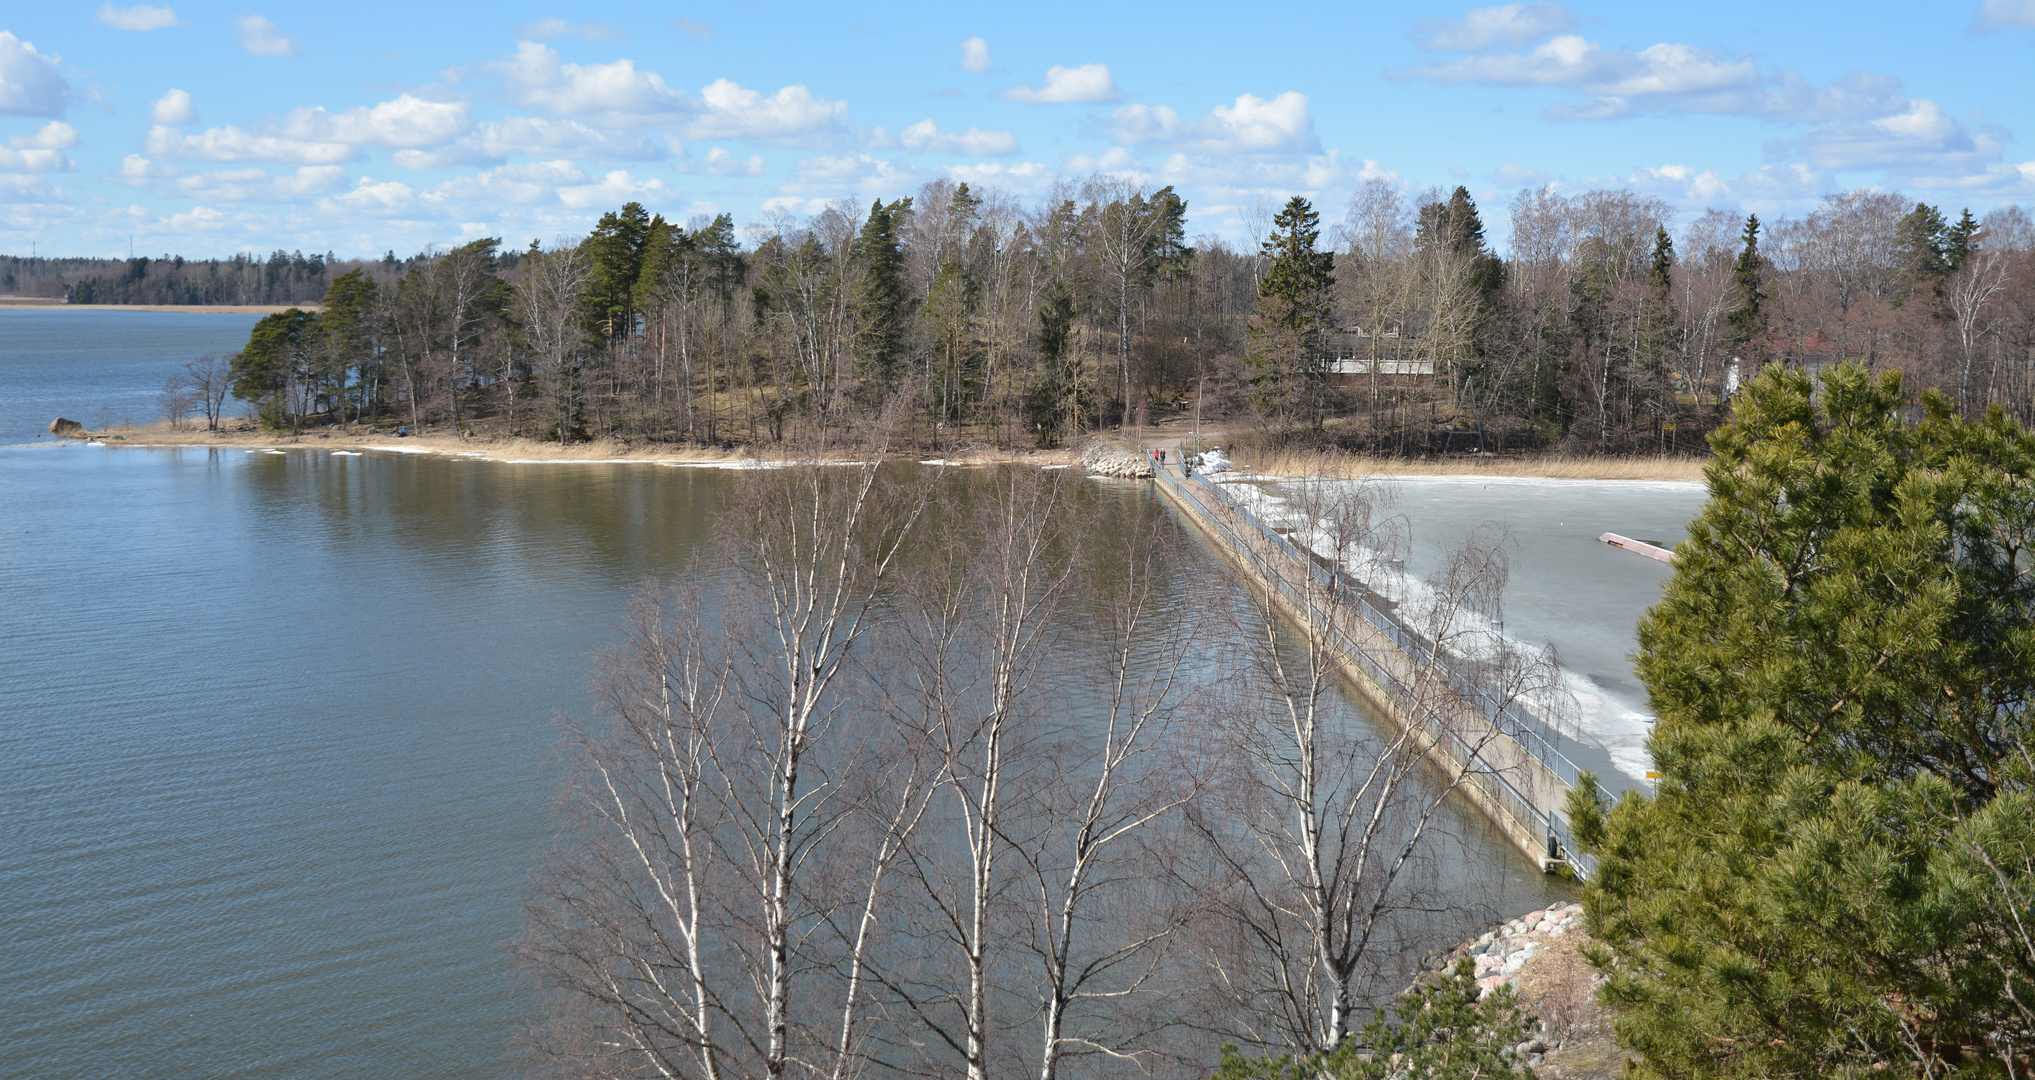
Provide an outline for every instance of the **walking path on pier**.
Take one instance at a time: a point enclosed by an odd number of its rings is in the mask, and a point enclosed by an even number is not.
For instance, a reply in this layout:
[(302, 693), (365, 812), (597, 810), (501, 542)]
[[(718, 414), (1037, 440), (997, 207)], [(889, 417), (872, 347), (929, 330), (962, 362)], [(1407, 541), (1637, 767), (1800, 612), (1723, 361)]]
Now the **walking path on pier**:
[(1320, 631), (1345, 674), (1374, 707), (1421, 743), (1423, 751), (1451, 776), (1462, 776), (1461, 791), (1502, 831), (1548, 871), (1566, 866), (1582, 877), (1591, 872), (1591, 860), (1573, 849), (1564, 804), (1578, 773), (1559, 732), (1516, 702), (1499, 699), (1432, 643), (1364, 599), (1368, 590), (1339, 569), (1328, 569), (1203, 477), (1179, 477), (1176, 461), (1152, 470), (1159, 488), (1218, 549), (1292, 619)]

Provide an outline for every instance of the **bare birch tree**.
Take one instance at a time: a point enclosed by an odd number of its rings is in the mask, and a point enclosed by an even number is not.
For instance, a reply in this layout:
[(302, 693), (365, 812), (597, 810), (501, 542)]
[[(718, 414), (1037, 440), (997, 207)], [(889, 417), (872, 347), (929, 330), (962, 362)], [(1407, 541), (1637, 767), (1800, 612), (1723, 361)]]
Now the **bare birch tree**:
[(906, 712), (918, 724), (915, 736), (940, 756), (943, 811), (937, 828), (923, 828), (915, 838), (909, 864), (916, 902), (911, 935), (920, 942), (921, 965), (897, 969), (887, 983), (903, 1008), (918, 1018), (942, 1058), (971, 1080), (985, 1080), (990, 1071), (996, 971), (1006, 954), (999, 918), (1009, 875), (1000, 864), (1007, 846), (1005, 814), (1019, 795), (1021, 760), (1037, 736), (1028, 721), (1042, 638), (1069, 575), (1065, 529), (1066, 474), (1009, 467), (999, 476), (993, 500), (980, 510), (980, 525), (949, 541), (911, 620), (908, 668), (899, 675), (910, 691)]
[(576, 317), (580, 299), (590, 279), (591, 267), (583, 251), (576, 245), (545, 251), (533, 250), (524, 257), (521, 274), (514, 288), (514, 306), (532, 346), (534, 371), (549, 401), (554, 436), (561, 442), (569, 441), (574, 426), (576, 374), (581, 333)]
[[(1286, 509), (1308, 545), (1329, 564), (1360, 571), (1304, 576), (1273, 566), (1253, 594), (1235, 629), (1243, 644), (1238, 694), (1226, 714), (1222, 743), (1228, 764), (1217, 788), (1191, 815), (1223, 877), (1214, 891), (1207, 953), (1222, 1026), (1238, 1041), (1305, 1054), (1331, 1050), (1362, 1025), (1364, 1012), (1391, 990), (1422, 913), (1463, 900), (1433, 896), (1426, 863), (1447, 822), (1444, 807), (1452, 793), (1486, 765), (1475, 756), (1500, 737), (1473, 709), (1461, 707), (1457, 674), (1468, 668), (1502, 702), (1545, 685), (1550, 673), (1544, 661), (1511, 655), (1488, 629), (1506, 572), (1502, 553), (1494, 543), (1472, 543), (1452, 555), (1438, 574), (1397, 604), (1413, 626), (1400, 644), (1415, 655), (1479, 659), (1453, 667), (1405, 662), (1389, 647), (1374, 650), (1401, 722), (1372, 724), (1343, 706), (1334, 689), (1340, 663), (1362, 648), (1372, 626), (1353, 607), (1371, 593), (1357, 580), (1383, 581), (1401, 541), (1373, 520), (1370, 499), (1331, 484), (1298, 485)], [(1428, 754), (1429, 743), (1453, 744), (1457, 753)]]
[(567, 798), (573, 824), (533, 896), (527, 956), (550, 991), (556, 1019), (537, 1044), (573, 1067), (602, 1075), (731, 1078), (846, 1075), (855, 1070), (864, 963), (889, 867), (924, 810), (925, 772), (857, 711), (850, 669), (924, 504), (925, 487), (896, 489), (874, 463), (852, 472), (809, 465), (757, 471), (723, 523), (723, 558), (659, 607), (639, 607), (631, 644), (600, 684), (611, 727), (607, 733), (570, 732), (575, 782)]

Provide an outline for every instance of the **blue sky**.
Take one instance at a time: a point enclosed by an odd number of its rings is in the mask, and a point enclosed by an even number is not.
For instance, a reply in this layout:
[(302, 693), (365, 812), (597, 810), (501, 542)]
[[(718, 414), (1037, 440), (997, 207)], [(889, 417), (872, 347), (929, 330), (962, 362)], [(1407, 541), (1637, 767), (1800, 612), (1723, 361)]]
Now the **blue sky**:
[(1467, 185), (1502, 239), (1505, 202), (1524, 187), (1632, 187), (1695, 214), (1708, 207), (1799, 215), (1828, 192), (1869, 184), (1956, 208), (2035, 203), (2035, 0), (1957, 0), (1944, 4), (1637, 3), (1164, 5), (1030, 3), (1014, 5), (591, 4), (211, 5), (17, 4), (0, 17), (0, 252), (88, 255), (220, 254), (281, 248), (363, 255), (498, 234), (515, 246), (582, 233), (600, 213), (632, 198), (675, 219), (727, 210), (742, 224), (813, 213), (830, 200), (901, 196), (942, 175), (1002, 188), (1030, 203), (1059, 181), (1106, 170), (1177, 188), (1189, 200), (1190, 232), (1241, 238), (1258, 207), (1304, 193), (1336, 221), (1358, 181), (1380, 175), (1408, 191)]

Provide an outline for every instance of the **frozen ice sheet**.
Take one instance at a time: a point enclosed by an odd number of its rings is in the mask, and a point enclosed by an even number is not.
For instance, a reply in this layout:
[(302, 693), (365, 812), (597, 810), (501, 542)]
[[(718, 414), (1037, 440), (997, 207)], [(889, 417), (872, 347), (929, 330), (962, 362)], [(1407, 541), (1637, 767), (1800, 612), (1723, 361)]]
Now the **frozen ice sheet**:
[(1604, 777), (1613, 790), (1641, 782), (1652, 765), (1644, 747), (1651, 715), (1646, 694), (1633, 671), (1637, 621), (1658, 599), (1672, 566), (1597, 542), (1608, 531), (1670, 547), (1686, 538), (1686, 525), (1705, 501), (1705, 488), (1696, 483), (1455, 477), (1403, 477), (1369, 483), (1383, 514), (1401, 519), (1409, 540), (1407, 574), (1423, 579), (1437, 568), (1444, 553), (1464, 543), (1475, 529), (1492, 524), (1505, 529), (1511, 574), (1502, 605), (1506, 634), (1531, 645), (1551, 644), (1558, 655), (1576, 706), (1574, 719), (1583, 737), (1597, 743), (1626, 779)]

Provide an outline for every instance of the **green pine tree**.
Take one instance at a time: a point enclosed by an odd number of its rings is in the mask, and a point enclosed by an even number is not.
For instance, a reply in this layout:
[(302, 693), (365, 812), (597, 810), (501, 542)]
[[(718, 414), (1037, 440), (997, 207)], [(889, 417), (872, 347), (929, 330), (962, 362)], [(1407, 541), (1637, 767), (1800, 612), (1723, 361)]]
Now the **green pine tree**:
[(274, 429), (289, 428), (294, 431), (301, 427), (303, 404), (300, 392), (318, 347), (318, 315), (292, 307), (286, 311), (265, 316), (252, 327), (247, 345), (232, 358), (230, 372), (232, 391), (236, 398), (256, 405), (263, 423)]
[(1801, 372), (1769, 367), (1735, 400), (1733, 421), (1713, 435), (1708, 502), (1677, 549), (1676, 574), (1640, 626), (1638, 669), (1659, 717), (1648, 745), (1661, 778), (1653, 796), (1630, 793), (1606, 813), (1589, 783), (1570, 800), (1578, 841), (1600, 860), (1584, 899), (1620, 1041), (1641, 1054), (1643, 1076), (1721, 1078), (2026, 1074), (2035, 1039), (2035, 799), (2034, 795), (2035, 581), (2026, 571), (2035, 543), (2035, 438), (1998, 413), (1967, 422), (1932, 392), (1919, 423), (1904, 423), (1901, 378), (1847, 365), (1827, 371), (1819, 387)]
[(910, 301), (906, 280), (906, 264), (900, 232), (912, 201), (907, 197), (888, 204), (876, 200), (850, 252), (861, 279), (854, 301), (859, 328), (855, 341), (858, 387), (868, 400), (879, 400), (890, 391), (904, 354), (910, 327)]
[(1347, 1039), (1333, 1051), (1298, 1060), (1288, 1056), (1248, 1058), (1232, 1046), (1223, 1047), (1222, 1063), (1212, 1080), (1533, 1080), (1534, 1074), (1514, 1050), (1537, 1029), (1537, 1021), (1525, 1015), (1510, 987), (1499, 987), (1481, 1005), (1472, 961), (1464, 957), (1453, 971), (1429, 986), (1416, 987), (1372, 1020), (1357, 1038)]
[(1935, 207), (1920, 202), (1898, 225), (1895, 256), (1902, 280), (1902, 300), (1920, 293), (1932, 297), (1939, 296), (1943, 280), (1951, 268), (1948, 260), (1949, 226), (1941, 212)]
[(582, 319), (589, 332), (604, 340), (623, 338), (634, 332), (634, 316), (638, 311), (636, 289), (647, 243), (655, 230), (662, 232), (662, 217), (653, 218), (640, 203), (629, 202), (618, 211), (603, 214), (584, 243), (590, 262), (590, 278), (581, 303)]
[(1728, 345), (1747, 361), (1755, 361), (1766, 327), (1765, 263), (1759, 249), (1760, 223), (1756, 214), (1748, 215), (1743, 231), (1741, 251), (1733, 265), (1732, 282), (1735, 305), (1726, 317), (1729, 328)]
[(1274, 229), (1260, 250), (1270, 264), (1261, 278), (1256, 308), (1249, 328), (1250, 342), (1245, 359), (1252, 372), (1252, 401), (1262, 415), (1280, 424), (1305, 423), (1319, 427), (1326, 402), (1326, 369), (1322, 361), (1324, 337), (1332, 327), (1333, 252), (1319, 250), (1319, 217), (1305, 198), (1295, 196), (1274, 219)]

